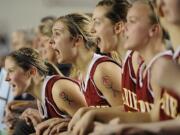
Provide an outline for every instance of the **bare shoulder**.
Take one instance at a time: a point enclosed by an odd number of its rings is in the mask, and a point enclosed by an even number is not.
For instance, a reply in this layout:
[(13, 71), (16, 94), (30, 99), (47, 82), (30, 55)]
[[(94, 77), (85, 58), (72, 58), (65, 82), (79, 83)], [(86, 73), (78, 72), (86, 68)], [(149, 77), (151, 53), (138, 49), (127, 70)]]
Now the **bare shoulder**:
[(95, 73), (99, 73), (106, 74), (114, 72), (121, 72), (121, 67), (117, 64), (113, 62), (109, 61), (105, 62), (103, 62), (98, 65), (96, 69)]
[(81, 94), (80, 88), (78, 84), (73, 81), (68, 79), (63, 78), (59, 80), (54, 84), (54, 85), (52, 89), (52, 97), (55, 103), (60, 110), (65, 112), (69, 114), (71, 117), (76, 112), (79, 107), (85, 106), (85, 101), (83, 97), (83, 94)]
[(107, 92), (108, 94), (109, 89), (114, 89), (111, 91), (115, 91), (120, 89), (121, 81), (121, 67), (118, 65), (112, 62), (104, 62), (100, 64), (99, 63), (98, 67), (97, 67), (93, 77), (94, 81), (94, 82), (99, 90), (103, 93), (103, 92)]
[(79, 92), (79, 88), (80, 89), (78, 84), (74, 81), (69, 79), (68, 79), (63, 78), (55, 82), (52, 89), (53, 89), (53, 93), (55, 94), (56, 93), (60, 93), (62, 91), (66, 90), (67, 91), (78, 90)]

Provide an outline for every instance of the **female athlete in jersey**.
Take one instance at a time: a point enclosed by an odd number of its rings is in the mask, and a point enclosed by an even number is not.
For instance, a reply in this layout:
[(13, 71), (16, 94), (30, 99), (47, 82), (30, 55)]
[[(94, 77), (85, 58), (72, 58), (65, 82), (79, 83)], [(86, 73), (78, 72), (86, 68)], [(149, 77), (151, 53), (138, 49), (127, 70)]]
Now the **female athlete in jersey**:
[[(79, 83), (78, 82), (68, 78), (61, 76), (58, 75), (48, 76), (47, 75), (49, 69), (39, 55), (38, 52), (30, 48), (23, 48), (21, 49), (13, 52), (8, 55), (5, 60), (5, 67), (8, 73), (6, 79), (12, 86), (13, 88), (13, 92), (16, 94), (27, 92), (34, 96), (40, 103), (39, 109), (41, 118), (41, 122), (44, 119), (50, 119), (48, 118), (58, 117), (62, 119), (72, 117), (75, 112), (81, 107), (86, 106), (86, 103), (84, 98), (80, 91)], [(29, 115), (29, 120), (33, 120), (33, 118), (31, 119), (31, 115)]]
[[(114, 127), (113, 132), (111, 128), (112, 133), (123, 134), (125, 130), (126, 131), (128, 131), (124, 134), (151, 134), (162, 134), (179, 134), (179, 126), (178, 126), (180, 122), (179, 119), (172, 119), (174, 120), (170, 120), (159, 122), (148, 123), (138, 124), (124, 124), (118, 125), (120, 127), (117, 127), (117, 124), (115, 125), (111, 124), (111, 127), (113, 127)], [(156, 82), (160, 82), (161, 85), (168, 88), (168, 87), (172, 89), (165, 89), (167, 90), (171, 92), (173, 87), (174, 91), (174, 92), (178, 92), (177, 87), (179, 85), (173, 86), (171, 85), (178, 84), (173, 82), (178, 82), (179, 80), (177, 75), (179, 71), (178, 70), (177, 65), (178, 61), (174, 66), (173, 64), (175, 59), (172, 62), (172, 59), (167, 59), (165, 56), (165, 59), (160, 60), (162, 59), (156, 61), (153, 65), (154, 65), (152, 71), (156, 66), (155, 70), (158, 72), (154, 72), (157, 74), (152, 73), (152, 75), (157, 76), (158, 76), (158, 78)], [(176, 22), (176, 27), (178, 24), (179, 14), (178, 10), (179, 2), (178, 0), (174, 1), (168, 0), (157, 0), (158, 6), (158, 8), (161, 14), (166, 17), (169, 21), (170, 22)], [(177, 117), (179, 109), (178, 108), (178, 98), (173, 98), (170, 94), (166, 93), (166, 98), (163, 100), (167, 99), (167, 104), (163, 108), (167, 110), (168, 113), (163, 113), (163, 111), (159, 114), (160, 113), (156, 113), (156, 115), (161, 117), (163, 116), (167, 116), (163, 118), (174, 118), (170, 116), (172, 116)], [(178, 58), (177, 57), (178, 51), (178, 44), (176, 44), (179, 40), (179, 36), (177, 27), (176, 28), (174, 32), (174, 24), (170, 25), (166, 23), (168, 22), (161, 18), (161, 21), (163, 21), (163, 27), (164, 25), (166, 29), (170, 27), (172, 29), (168, 29), (170, 33), (171, 39), (172, 39), (174, 48), (176, 53), (174, 54), (173, 58)], [(103, 130), (108, 128), (109, 126), (105, 125), (98, 128), (102, 130), (98, 130), (96, 131), (100, 133), (98, 134), (104, 134)], [(175, 93), (176, 97), (178, 96)], [(162, 102), (161, 106), (164, 103)], [(175, 115), (170, 115), (170, 114), (174, 114)], [(176, 33), (175, 35), (172, 33)], [(160, 109), (160, 107), (157, 108)]]
[[(73, 13), (75, 14), (71, 14), (64, 16), (60, 17), (54, 24), (52, 31), (53, 31), (53, 35), (52, 42), (54, 42), (53, 46), (57, 53), (58, 59), (59, 57), (59, 62), (66, 63), (72, 63), (80, 72), (80, 79), (81, 83), (82, 91), (86, 99), (88, 106), (94, 106), (98, 107), (109, 106), (117, 106), (122, 105), (121, 84), (121, 76), (116, 76), (121, 74), (121, 69), (119, 65), (110, 58), (106, 56), (103, 56), (96, 54), (91, 50), (93, 45), (95, 45), (93, 34), (90, 31), (90, 27), (91, 21), (89, 17), (81, 14)], [(91, 107), (87, 109), (92, 109)]]

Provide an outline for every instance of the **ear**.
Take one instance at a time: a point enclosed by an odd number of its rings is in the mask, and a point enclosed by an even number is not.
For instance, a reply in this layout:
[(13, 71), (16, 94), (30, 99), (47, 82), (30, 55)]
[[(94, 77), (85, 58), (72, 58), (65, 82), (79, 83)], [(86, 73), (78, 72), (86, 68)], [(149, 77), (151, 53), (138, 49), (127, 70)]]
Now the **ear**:
[(116, 23), (114, 27), (114, 30), (115, 34), (118, 34), (124, 31), (125, 25), (126, 24), (122, 21), (120, 21)]
[(74, 46), (79, 46), (82, 41), (83, 43), (83, 39), (84, 40), (82, 35), (78, 35), (78, 36), (74, 38), (75, 44), (74, 42)]
[(34, 67), (32, 67), (30, 71), (30, 72), (32, 75), (36, 75), (37, 71), (38, 70)]
[(37, 73), (37, 69), (36, 68), (32, 66), (27, 72), (27, 77), (30, 77), (31, 75), (35, 76)]
[(160, 28), (161, 30), (160, 25), (156, 24), (155, 24), (153, 25), (152, 25), (149, 31), (149, 36), (152, 37), (157, 35), (160, 34)]

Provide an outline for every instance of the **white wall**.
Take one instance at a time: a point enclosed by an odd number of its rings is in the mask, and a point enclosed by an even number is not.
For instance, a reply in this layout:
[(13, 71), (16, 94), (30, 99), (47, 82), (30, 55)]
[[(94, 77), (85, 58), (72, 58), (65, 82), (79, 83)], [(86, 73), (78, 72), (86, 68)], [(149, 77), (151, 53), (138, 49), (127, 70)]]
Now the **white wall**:
[(39, 22), (42, 17), (49, 15), (59, 16), (68, 13), (80, 11), (85, 12), (92, 12), (93, 9), (98, 0), (0, 0), (0, 31), (10, 34), (11, 32), (21, 28), (30, 28), (38, 25)]

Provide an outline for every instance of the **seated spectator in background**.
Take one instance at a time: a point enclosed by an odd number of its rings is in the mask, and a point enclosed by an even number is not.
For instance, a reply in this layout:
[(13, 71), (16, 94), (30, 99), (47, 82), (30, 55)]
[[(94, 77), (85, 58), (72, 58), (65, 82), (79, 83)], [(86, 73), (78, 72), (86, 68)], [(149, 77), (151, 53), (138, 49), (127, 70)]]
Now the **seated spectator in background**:
[(18, 30), (12, 33), (11, 40), (11, 50), (17, 50), (23, 47), (32, 47), (33, 41), (35, 37), (35, 33), (33, 29), (22, 29)]

